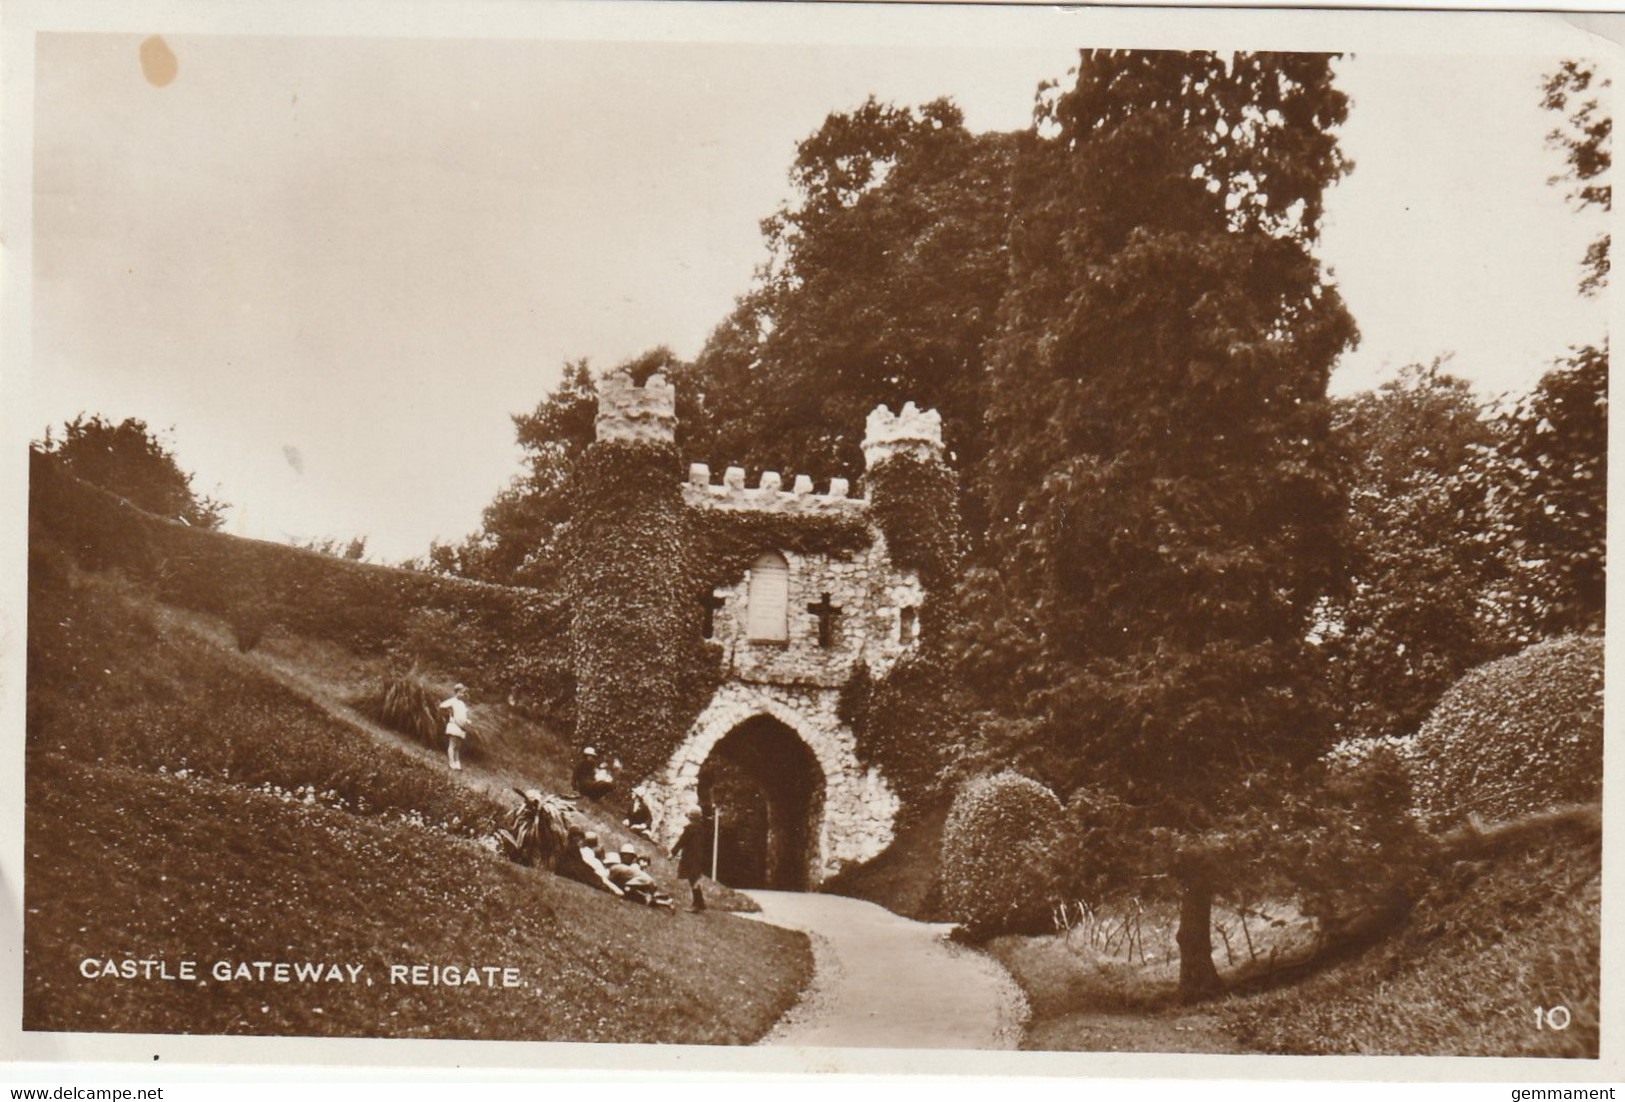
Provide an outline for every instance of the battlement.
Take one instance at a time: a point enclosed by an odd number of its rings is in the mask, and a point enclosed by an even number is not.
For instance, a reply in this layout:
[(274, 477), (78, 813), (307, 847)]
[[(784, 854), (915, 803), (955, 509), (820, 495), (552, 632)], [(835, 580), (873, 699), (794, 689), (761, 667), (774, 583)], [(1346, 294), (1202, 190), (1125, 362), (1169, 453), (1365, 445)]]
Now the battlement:
[(794, 475), (791, 490), (784, 490), (782, 477), (776, 472), (763, 472), (757, 487), (746, 487), (744, 469), (736, 466), (726, 468), (721, 484), (712, 484), (709, 465), (702, 463), (690, 464), (688, 479), (683, 488), (685, 502), (693, 506), (725, 509), (804, 513), (836, 513), (859, 514), (867, 508), (867, 499), (849, 497), (849, 480), (837, 478), (831, 480), (826, 494), (815, 493), (813, 480), (807, 475)]
[(674, 387), (660, 374), (650, 376), (644, 386), (638, 387), (626, 373), (618, 372), (602, 377), (598, 383), (598, 409), (596, 423), (596, 440), (642, 443), (671, 443), (675, 440), (676, 396)]
[(942, 460), (943, 453), (941, 417), (937, 410), (920, 410), (913, 402), (909, 402), (895, 415), (883, 403), (868, 415), (862, 448), (867, 469), (873, 469), (878, 462), (895, 455), (908, 454), (924, 460)]

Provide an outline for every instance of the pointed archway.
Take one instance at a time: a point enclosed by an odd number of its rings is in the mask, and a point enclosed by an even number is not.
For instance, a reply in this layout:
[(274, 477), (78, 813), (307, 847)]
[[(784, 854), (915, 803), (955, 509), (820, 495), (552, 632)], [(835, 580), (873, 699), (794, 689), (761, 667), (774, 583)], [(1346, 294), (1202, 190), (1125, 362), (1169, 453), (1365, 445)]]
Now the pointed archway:
[(738, 730), (742, 744), (751, 730), (783, 748), (786, 733), (801, 743), (781, 751), (779, 771), (811, 756), (818, 776), (806, 778), (805, 791), (816, 794), (807, 809), (809, 865), (808, 886), (812, 888), (850, 862), (867, 860), (882, 852), (891, 841), (899, 800), (875, 767), (861, 764), (856, 754), (855, 737), (839, 716), (839, 688), (767, 684), (731, 679), (721, 684), (649, 788), (657, 835), (667, 848), (675, 843), (691, 811), (700, 810), (699, 775), (721, 742)]
[(755, 715), (741, 722), (717, 741), (698, 772), (698, 797), (703, 808), (720, 816), (716, 850), (718, 880), (733, 887), (805, 890), (820, 878), (819, 834), (824, 802), (824, 774), (813, 752), (793, 729), (769, 715)]

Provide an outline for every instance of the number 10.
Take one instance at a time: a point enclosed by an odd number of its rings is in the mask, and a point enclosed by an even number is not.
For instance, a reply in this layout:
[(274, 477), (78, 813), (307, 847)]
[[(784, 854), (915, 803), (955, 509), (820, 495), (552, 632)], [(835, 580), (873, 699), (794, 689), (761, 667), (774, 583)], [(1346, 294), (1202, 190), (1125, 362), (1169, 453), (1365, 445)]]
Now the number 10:
[(1565, 1007), (1560, 1005), (1547, 1009), (1535, 1006), (1534, 1011), (1537, 1029), (1549, 1029), (1553, 1031), (1561, 1031), (1567, 1029), (1571, 1022), (1571, 1016), (1569, 1010)]

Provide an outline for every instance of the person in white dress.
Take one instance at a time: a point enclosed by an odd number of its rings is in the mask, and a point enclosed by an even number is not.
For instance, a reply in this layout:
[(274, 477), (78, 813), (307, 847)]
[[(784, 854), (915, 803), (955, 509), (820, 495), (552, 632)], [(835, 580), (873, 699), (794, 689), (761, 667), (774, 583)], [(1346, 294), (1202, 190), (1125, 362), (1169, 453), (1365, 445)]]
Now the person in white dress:
[(458, 771), (462, 770), (461, 755), (461, 748), (467, 736), (468, 716), (469, 712), (467, 703), (461, 698), (467, 689), (463, 684), (459, 683), (454, 686), (452, 695), (438, 705), (440, 710), (449, 713), (446, 725), (448, 763), (451, 770)]

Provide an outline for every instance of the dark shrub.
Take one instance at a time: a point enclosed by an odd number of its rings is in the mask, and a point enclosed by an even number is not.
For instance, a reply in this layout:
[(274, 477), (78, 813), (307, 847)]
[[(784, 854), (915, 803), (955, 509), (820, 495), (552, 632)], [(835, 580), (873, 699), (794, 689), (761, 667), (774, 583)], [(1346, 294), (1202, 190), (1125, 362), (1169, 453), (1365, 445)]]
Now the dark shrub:
[(1360, 754), (1341, 757), (1292, 801), (1293, 828), (1275, 849), (1280, 869), (1297, 895), (1301, 913), (1316, 920), (1324, 937), (1337, 940), (1366, 926), (1388, 922), (1402, 915), (1426, 884), (1431, 847), (1412, 808), (1412, 787), (1407, 761), (1385, 740), (1376, 740)]
[(943, 906), (974, 940), (1001, 933), (1042, 931), (1049, 927), (1053, 905), (1060, 898), (1064, 856), (1062, 806), (1055, 794), (1044, 785), (1011, 771), (972, 780), (963, 785), (950, 808), (943, 836), (940, 878)]
[(1558, 805), (1600, 800), (1602, 782), (1604, 646), (1601, 636), (1575, 635), (1547, 641), (1472, 671), (1447, 692), (1416, 736), (1411, 767), (1417, 805), (1436, 826), (1444, 826), (1471, 813), (1490, 820), (1512, 818)]
[(248, 600), (229, 611), (228, 618), (238, 650), (243, 653), (253, 650), (263, 639), (272, 622), (270, 611), (260, 601)]
[(385, 679), (356, 703), (361, 711), (387, 728), (406, 735), (431, 748), (442, 749), (444, 742), (444, 721), (438, 707), (439, 694), (410, 675), (398, 674)]

